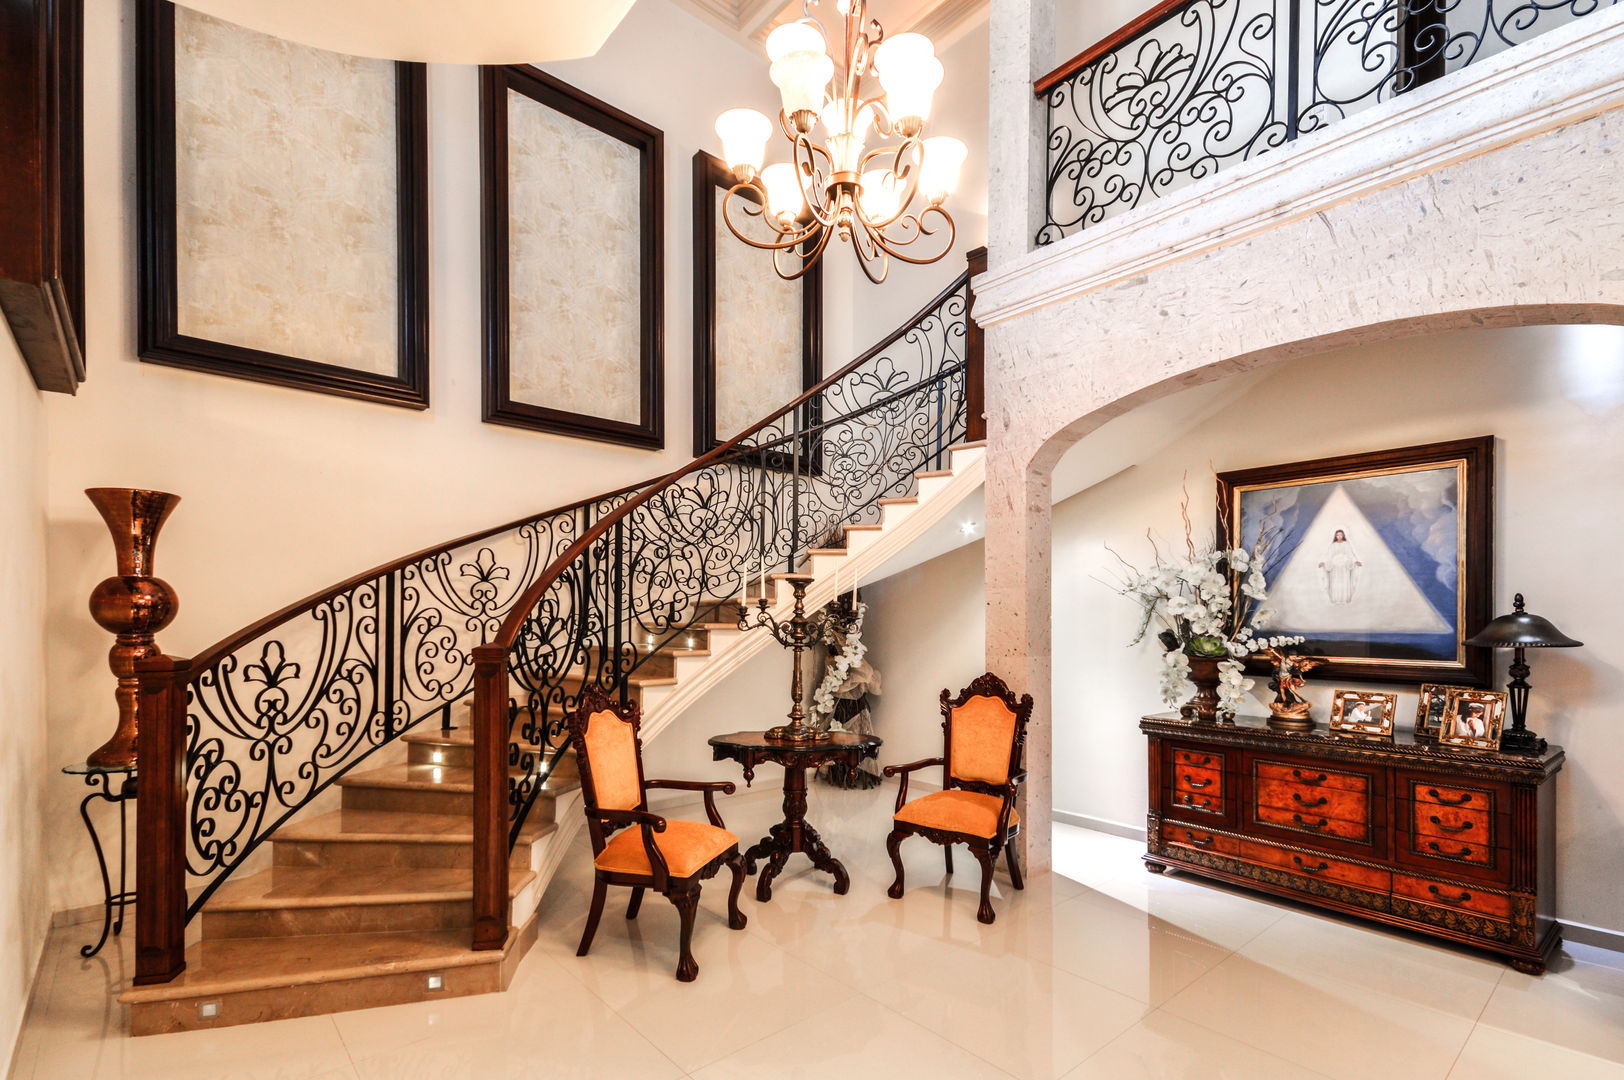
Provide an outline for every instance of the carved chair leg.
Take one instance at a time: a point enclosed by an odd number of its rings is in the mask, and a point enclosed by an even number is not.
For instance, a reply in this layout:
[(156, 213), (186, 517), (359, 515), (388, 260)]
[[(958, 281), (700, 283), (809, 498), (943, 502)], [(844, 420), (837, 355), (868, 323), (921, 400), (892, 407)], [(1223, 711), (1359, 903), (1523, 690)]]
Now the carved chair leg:
[(893, 830), (888, 836), (886, 844), (889, 855), (895, 870), (895, 880), (888, 890), (888, 896), (893, 899), (898, 899), (903, 895), (905, 878), (903, 864), (900, 858), (900, 846), (905, 834), (898, 830)]
[(745, 876), (745, 864), (742, 855), (736, 852), (726, 861), (732, 873), (732, 882), (728, 898), (729, 928), (735, 930), (742, 930), (747, 924), (746, 917), (739, 908), (738, 903)]
[(978, 921), (984, 924), (992, 924), (995, 920), (995, 914), (990, 902), (990, 893), (994, 871), (995, 857), (991, 850), (972, 847), (971, 849), (981, 866), (980, 903), (977, 914)]
[(606, 897), (607, 883), (601, 878), (595, 878), (594, 889), (587, 921), (576, 955), (583, 957), (587, 955), (599, 924)]
[(644, 887), (638, 886), (632, 889), (625, 917), (629, 920), (636, 920), (645, 891)]
[(946, 873), (951, 876), (954, 872), (954, 862), (952, 845), (944, 845), (944, 852)]
[(669, 899), (678, 912), (680, 921), (679, 960), (675, 976), (679, 981), (688, 982), (694, 981), (698, 973), (698, 966), (692, 954), (691, 944), (700, 891), (699, 884), (695, 883), (681, 890), (667, 893)]
[(1012, 841), (1006, 842), (1005, 855), (1013, 887), (1018, 890), (1024, 890), (1024, 882), (1018, 860), (1015, 843)]

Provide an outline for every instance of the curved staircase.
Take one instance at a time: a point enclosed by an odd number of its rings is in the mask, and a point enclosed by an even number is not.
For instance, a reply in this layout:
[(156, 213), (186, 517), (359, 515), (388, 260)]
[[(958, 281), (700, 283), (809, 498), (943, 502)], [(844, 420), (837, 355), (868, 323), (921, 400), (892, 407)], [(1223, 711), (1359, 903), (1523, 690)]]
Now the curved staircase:
[[(640, 702), (649, 739), (772, 640), (766, 633), (740, 631), (739, 617), (765, 584), (771, 606), (789, 606), (788, 569), (814, 575), (807, 599), (814, 610), (873, 574), (983, 484), (983, 444), (963, 440), (963, 416), (944, 418), (938, 394), (935, 444), (921, 467), (884, 480), (886, 495), (854, 503), (814, 547), (791, 536), (787, 553), (767, 544), (735, 595), (718, 597), (699, 588), (679, 614), (598, 624), (595, 639), (576, 633), (566, 646), (520, 645), (570, 565), (590, 552), (593, 534), (679, 483), (683, 473), (412, 556), (277, 613), (192, 662), (165, 658), (143, 670), (143, 762), (174, 755), (181, 781), (166, 799), (161, 770), (144, 768), (138, 839), (140, 882), (137, 983), (123, 993), (135, 1035), (258, 1021), (503, 989), (534, 938), (536, 906), (582, 821), (574, 754), (559, 736), (566, 707), (583, 685), (596, 682)], [(841, 438), (856, 424), (869, 439), (901, 399), (890, 376), (864, 408), (815, 427), (755, 429), (763, 484), (782, 464), (767, 461), (771, 446)], [(967, 329), (968, 274), (908, 325), (819, 387), (833, 396), (895, 344), (954, 301)], [(332, 660), (344, 612), (375, 611), (371, 668)], [(498, 747), (482, 739), (477, 669), (504, 640), (496, 670), (503, 698)], [(500, 772), (501, 820), (481, 811), (480, 756)], [(331, 701), (352, 699), (368, 723), (328, 724)], [(370, 713), (361, 708), (357, 672), (376, 672), (377, 700)], [(802, 500), (802, 485), (832, 484), (795, 459), (792, 498)], [(302, 788), (289, 797), (278, 752), (301, 764)], [(214, 729), (249, 732), (244, 750), (205, 736)], [(177, 854), (189, 871), (190, 895), (153, 885), (174, 884)], [(314, 647), (297, 621), (312, 614), (322, 626)], [(321, 730), (314, 748), (289, 749), (305, 729)], [(536, 677), (537, 652), (567, 657)], [(458, 618), (424, 615), (429, 594)], [(476, 638), (449, 650), (451, 624)], [(416, 661), (430, 639), (436, 670)], [(160, 826), (183, 820), (179, 837)], [(763, 574), (767, 558), (786, 570)], [(268, 760), (263, 779), (250, 766)]]

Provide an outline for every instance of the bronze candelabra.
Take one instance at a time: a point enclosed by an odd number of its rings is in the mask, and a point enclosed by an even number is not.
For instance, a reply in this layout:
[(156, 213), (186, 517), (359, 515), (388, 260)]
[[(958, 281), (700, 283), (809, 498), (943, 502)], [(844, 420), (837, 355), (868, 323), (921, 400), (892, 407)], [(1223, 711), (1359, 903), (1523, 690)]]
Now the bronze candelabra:
[(810, 574), (785, 574), (781, 579), (790, 582), (794, 597), (792, 614), (787, 622), (780, 622), (771, 615), (763, 581), (763, 593), (758, 599), (758, 611), (752, 615), (747, 609), (741, 616), (738, 627), (744, 632), (760, 627), (767, 629), (778, 643), (793, 650), (791, 690), (792, 707), (787, 716), (789, 723), (767, 730), (766, 739), (790, 743), (810, 743), (830, 739), (830, 732), (807, 722), (803, 701), (802, 654), (809, 647), (808, 620), (805, 609), (805, 592), (814, 579)]

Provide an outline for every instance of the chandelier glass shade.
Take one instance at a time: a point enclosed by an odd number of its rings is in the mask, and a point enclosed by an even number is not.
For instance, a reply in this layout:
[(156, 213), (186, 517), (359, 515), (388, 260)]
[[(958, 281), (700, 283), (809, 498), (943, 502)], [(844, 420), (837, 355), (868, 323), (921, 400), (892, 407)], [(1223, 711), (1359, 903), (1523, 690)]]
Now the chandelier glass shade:
[(921, 265), (939, 260), (953, 247), (956, 226), (942, 205), (955, 188), (968, 150), (961, 140), (946, 136), (922, 137), (944, 71), (928, 37), (910, 32), (886, 38), (878, 21), (867, 18), (867, 0), (838, 0), (836, 7), (844, 22), (844, 66), (836, 69), (822, 24), (811, 15), (819, 0), (803, 0), (803, 18), (777, 27), (765, 41), (771, 79), (780, 92), (779, 130), (790, 143), (790, 161), (764, 165), (774, 126), (766, 116), (749, 108), (730, 109), (719, 116), (715, 126), (735, 182), (723, 202), (723, 220), (741, 241), (772, 252), (774, 271), (787, 281), (800, 277), (815, 263), (833, 236), (851, 243), (866, 277), (877, 283), (884, 281), (892, 258)]

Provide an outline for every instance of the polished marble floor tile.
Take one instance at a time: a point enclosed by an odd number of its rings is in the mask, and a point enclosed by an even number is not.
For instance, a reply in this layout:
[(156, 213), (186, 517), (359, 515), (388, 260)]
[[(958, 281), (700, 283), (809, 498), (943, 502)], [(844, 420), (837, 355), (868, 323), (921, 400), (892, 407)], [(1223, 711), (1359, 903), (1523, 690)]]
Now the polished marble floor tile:
[[(590, 956), (574, 956), (591, 889), (590, 852), (581, 835), (542, 900), (538, 942), (505, 993), (135, 1040), (114, 997), (132, 973), (130, 935), (90, 962), (76, 956), (88, 927), (58, 929), (49, 941), (10, 1074), (12, 1080), (494, 1080), (498, 1078), (833, 1077), (1065, 1077), (1069, 1080), (1199, 1077), (1203, 1080), (1294, 1080), (1374, 1076), (1439, 1080), (1624, 1077), (1624, 956), (1573, 946), (1560, 955), (1545, 978), (1522, 977), (1491, 958), (1180, 875), (1147, 875), (1138, 842), (1065, 826), (1055, 827), (1055, 873), (1036, 875), (1018, 892), (1001, 871), (994, 881), (995, 924), (976, 921), (980, 867), (963, 854), (949, 876), (938, 847), (915, 839), (902, 847), (908, 888), (900, 901), (886, 896), (893, 870), (884, 848), (895, 788), (850, 793), (813, 785), (809, 814), (852, 877), (848, 895), (834, 895), (830, 878), (794, 857), (766, 905), (745, 885), (743, 932), (725, 926), (727, 874), (706, 883), (693, 945), (701, 976), (693, 985), (674, 981), (678, 920), (667, 902), (649, 895), (636, 922), (624, 920), (627, 890), (614, 890)], [(778, 775), (764, 768), (749, 796), (720, 800), (729, 825), (748, 845), (779, 818)], [(669, 813), (700, 818), (698, 806)]]

